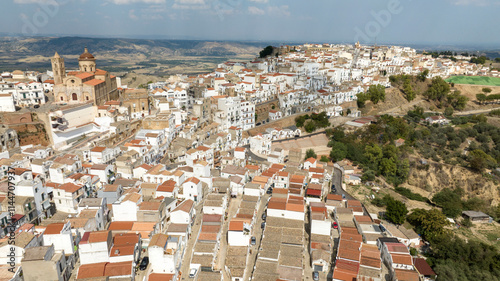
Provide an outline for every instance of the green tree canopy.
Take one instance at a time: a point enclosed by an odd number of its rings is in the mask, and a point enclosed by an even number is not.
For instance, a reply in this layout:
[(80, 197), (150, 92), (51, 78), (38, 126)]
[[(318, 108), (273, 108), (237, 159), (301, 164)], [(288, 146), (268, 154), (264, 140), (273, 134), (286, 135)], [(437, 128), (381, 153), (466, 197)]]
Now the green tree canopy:
[(428, 74), (429, 74), (429, 70), (428, 69), (424, 69), (423, 71), (418, 74), (417, 79), (423, 82), (425, 82), (426, 79)]
[(493, 92), (492, 91), (492, 89), (487, 87), (483, 87), (485, 88), (482, 88), (482, 92), (486, 94), (489, 93)]
[(347, 147), (344, 143), (340, 142), (334, 141), (332, 145), (332, 149), (330, 153), (330, 158), (335, 162), (342, 160), (347, 157)]
[(385, 87), (379, 84), (377, 85), (371, 85), (368, 90), (367, 93), (369, 97), (370, 100), (375, 104), (376, 104), (380, 101), (385, 101)]
[(433, 196), (432, 200), (437, 206), (441, 207), (444, 215), (454, 218), (460, 215), (462, 211), (462, 203), (461, 196), (463, 191), (457, 189), (453, 190), (449, 189), (450, 188), (445, 188)]
[(272, 54), (274, 49), (274, 47), (272, 46), (269, 46), (265, 47), (262, 51), (261, 50), (259, 54), (260, 58), (264, 58)]
[(308, 149), (306, 152), (305, 159), (311, 158), (311, 157), (316, 159), (317, 158), (317, 154), (315, 153), (314, 149)]
[(405, 204), (403, 202), (396, 200), (388, 195), (383, 199), (386, 201), (386, 206), (387, 206), (385, 215), (387, 220), (388, 220), (393, 223), (399, 225), (403, 224), (406, 218), (408, 211)]
[(417, 233), (422, 234), (425, 239), (432, 242), (434, 238), (439, 237), (446, 233), (448, 231), (444, 228), (450, 224), (446, 217), (440, 210), (436, 209), (427, 210), (423, 209), (414, 209), (411, 214), (408, 215), (407, 220), (414, 226)]
[(429, 100), (434, 100), (439, 101), (443, 100), (450, 91), (450, 87), (448, 83), (444, 81), (440, 76), (433, 78), (431, 84), (427, 90), (428, 91), (424, 92), (424, 96)]

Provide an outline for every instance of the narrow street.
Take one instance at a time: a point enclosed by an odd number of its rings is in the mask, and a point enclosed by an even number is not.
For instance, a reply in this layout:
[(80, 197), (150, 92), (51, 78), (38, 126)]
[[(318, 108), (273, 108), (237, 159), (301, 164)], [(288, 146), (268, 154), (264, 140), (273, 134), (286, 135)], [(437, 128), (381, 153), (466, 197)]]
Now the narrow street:
[(246, 280), (250, 280), (251, 276), (252, 277), (256, 261), (262, 238), (263, 232), (261, 227), (262, 219), (262, 215), (267, 207), (267, 204), (270, 198), (269, 194), (265, 193), (261, 198), (260, 206), (257, 212), (257, 217), (255, 221), (255, 224), (252, 231), (252, 236), (256, 236), (256, 245), (250, 245), (250, 252), (247, 257), (246, 270), (246, 276), (242, 279)]
[(196, 218), (191, 230), (191, 235), (189, 239), (186, 247), (184, 253), (180, 270), (180, 272), (182, 275), (182, 280), (190, 280), (188, 275), (189, 275), (190, 264), (194, 245), (198, 237), (201, 227), (201, 221), (203, 216), (202, 209), (204, 201), (202, 201), (195, 207), (196, 211)]
[(229, 206), (227, 210), (228, 214), (227, 218), (223, 224), (221, 237), (220, 241), (219, 252), (217, 256), (215, 264), (218, 267), (213, 270), (220, 270), (223, 274), (225, 280), (231, 280), (228, 274), (225, 269), (225, 259), (226, 259), (228, 243), (227, 238), (227, 234), (229, 225), (229, 221), (236, 215), (239, 206), (242, 199), (241, 195), (236, 198), (232, 198), (229, 203)]

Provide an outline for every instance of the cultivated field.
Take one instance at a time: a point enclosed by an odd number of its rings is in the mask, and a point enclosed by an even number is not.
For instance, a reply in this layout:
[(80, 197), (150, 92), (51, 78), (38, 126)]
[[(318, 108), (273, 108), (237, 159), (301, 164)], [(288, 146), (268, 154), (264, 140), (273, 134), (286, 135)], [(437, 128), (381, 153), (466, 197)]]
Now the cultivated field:
[(481, 85), (496, 86), (500, 86), (500, 78), (489, 77), (481, 76), (454, 76), (444, 80), (447, 82), (458, 84), (464, 84)]

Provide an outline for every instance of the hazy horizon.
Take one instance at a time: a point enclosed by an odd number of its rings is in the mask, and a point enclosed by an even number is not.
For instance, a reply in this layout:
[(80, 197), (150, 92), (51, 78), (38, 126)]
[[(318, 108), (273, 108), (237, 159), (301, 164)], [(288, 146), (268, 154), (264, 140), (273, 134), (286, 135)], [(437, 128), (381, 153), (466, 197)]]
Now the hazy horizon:
[(353, 43), (359, 40), (363, 44), (431, 45), (442, 46), (500, 48), (500, 28), (488, 28), (497, 16), (500, 0), (441, 0), (437, 1), (387, 0), (380, 1), (360, 0), (345, 2), (330, 0), (303, 1), (275, 0), (108, 0), (101, 1), (87, 0), (7, 0), (0, 14), (5, 23), (0, 26), (0, 32), (6, 35), (102, 37), (111, 38), (193, 40), (318, 43)]

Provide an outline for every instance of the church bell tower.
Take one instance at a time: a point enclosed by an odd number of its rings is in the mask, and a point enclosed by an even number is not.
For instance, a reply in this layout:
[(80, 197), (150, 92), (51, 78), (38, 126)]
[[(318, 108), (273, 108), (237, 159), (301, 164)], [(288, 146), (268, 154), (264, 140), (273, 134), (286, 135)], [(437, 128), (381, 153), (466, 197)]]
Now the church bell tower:
[(56, 51), (55, 54), (53, 58), (51, 58), (52, 69), (54, 78), (54, 84), (62, 84), (64, 79), (66, 75), (65, 67), (64, 63), (64, 59), (61, 57), (59, 55)]

